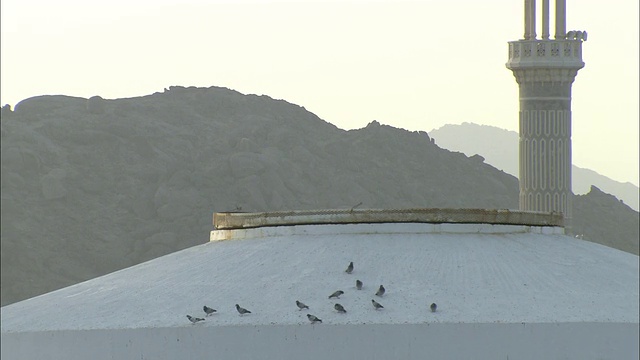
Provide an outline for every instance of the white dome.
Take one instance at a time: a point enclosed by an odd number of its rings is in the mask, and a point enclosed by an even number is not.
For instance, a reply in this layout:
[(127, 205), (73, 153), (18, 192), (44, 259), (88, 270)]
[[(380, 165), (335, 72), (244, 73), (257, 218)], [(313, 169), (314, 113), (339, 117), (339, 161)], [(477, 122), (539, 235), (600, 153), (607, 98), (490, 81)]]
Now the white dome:
[[(377, 359), (398, 358), (423, 359), (427, 350), (435, 358), (521, 358), (591, 358), (597, 353), (608, 359), (638, 355), (638, 256), (566, 236), (560, 226), (540, 226), (540, 221), (554, 224), (554, 215), (530, 214), (533, 225), (495, 224), (456, 221), (468, 210), (436, 210), (449, 215), (436, 223), (416, 222), (426, 218), (433, 220), (434, 211), (418, 210), (399, 212), (364, 210), (316, 213), (322, 225), (291, 225), (314, 217), (313, 212), (264, 214), (223, 214), (211, 236), (213, 241), (44, 295), (2, 307), (2, 357), (6, 359), (45, 356), (57, 358), (182, 358), (186, 350), (195, 357), (216, 355), (220, 359), (261, 358), (323, 358), (327, 356)], [(492, 212), (521, 220), (528, 217), (519, 212)], [(194, 326), (185, 318), (189, 314), (207, 319)], [(237, 303), (253, 312), (241, 317), (233, 306)], [(309, 324), (307, 312), (322, 318), (323, 324)], [(202, 308), (205, 304), (219, 311), (206, 318)], [(409, 214), (414, 217), (411, 223), (391, 222)], [(368, 214), (371, 223), (347, 223)], [(381, 284), (387, 289), (383, 298), (373, 295)], [(327, 299), (336, 289), (345, 291), (339, 299)], [(298, 310), (296, 299), (310, 306), (310, 310)], [(337, 313), (332, 306), (341, 303), (348, 313)], [(373, 309), (371, 298), (384, 305), (384, 310)], [(356, 267), (351, 275), (344, 271), (351, 260)], [(365, 282), (363, 290), (355, 290), (355, 279)], [(428, 309), (431, 303), (439, 305), (435, 314)]]

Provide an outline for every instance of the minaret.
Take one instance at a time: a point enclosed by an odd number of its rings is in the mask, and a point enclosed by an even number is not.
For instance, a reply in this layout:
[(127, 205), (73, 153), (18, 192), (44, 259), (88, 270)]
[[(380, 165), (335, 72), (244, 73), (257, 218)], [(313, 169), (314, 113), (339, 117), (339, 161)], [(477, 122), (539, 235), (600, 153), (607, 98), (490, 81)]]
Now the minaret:
[(565, 30), (566, 13), (566, 0), (555, 0), (555, 30), (554, 39), (550, 39), (549, 26), (549, 0), (542, 0), (542, 12), (541, 16), (542, 32), (540, 39), (536, 38), (536, 0), (524, 0), (524, 22), (525, 28), (524, 39), (509, 42), (509, 59), (505, 66), (513, 72), (519, 87), (519, 209), (528, 211), (560, 212), (564, 214), (566, 232), (571, 234), (572, 204), (571, 177), (572, 160), (571, 153), (571, 87), (578, 70), (585, 66), (582, 60), (582, 43), (586, 38), (586, 32)]

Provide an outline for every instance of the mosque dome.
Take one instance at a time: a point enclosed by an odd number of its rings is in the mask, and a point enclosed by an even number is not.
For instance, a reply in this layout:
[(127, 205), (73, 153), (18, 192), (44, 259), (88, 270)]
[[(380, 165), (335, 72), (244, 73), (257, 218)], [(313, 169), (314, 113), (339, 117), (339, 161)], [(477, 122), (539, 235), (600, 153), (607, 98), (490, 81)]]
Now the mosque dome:
[[(1, 308), (2, 359), (168, 359), (191, 358), (239, 359), (426, 359), (537, 359), (638, 358), (639, 293), (638, 256), (564, 235), (562, 215), (504, 210), (435, 209), (383, 210), (342, 210), (215, 214), (211, 241), (125, 269)], [(205, 305), (217, 310), (209, 316), (202, 310)], [(205, 319), (192, 324), (185, 315)], [(381, 296), (375, 295), (381, 284), (387, 291)], [(337, 289), (345, 292), (337, 298), (329, 298)], [(323, 321), (310, 323), (307, 313)], [(252, 313), (239, 314), (236, 304)], [(336, 311), (335, 304), (341, 304), (346, 313)], [(299, 310), (296, 300), (310, 308)], [(355, 288), (357, 279), (363, 283), (362, 289)], [(353, 272), (345, 271), (353, 261)], [(373, 307), (372, 299), (384, 308)]]

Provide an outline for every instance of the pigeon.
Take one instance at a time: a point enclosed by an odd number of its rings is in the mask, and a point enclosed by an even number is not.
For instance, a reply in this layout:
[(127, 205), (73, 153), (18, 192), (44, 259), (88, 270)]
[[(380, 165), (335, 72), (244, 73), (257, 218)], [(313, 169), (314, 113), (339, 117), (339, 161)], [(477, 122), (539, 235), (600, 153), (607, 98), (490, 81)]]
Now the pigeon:
[(189, 315), (186, 315), (186, 316), (192, 323), (193, 324), (197, 323), (198, 322), (206, 320), (202, 318), (193, 317)]
[(431, 312), (436, 312), (437, 306), (435, 303), (432, 303), (430, 306)]
[(341, 313), (346, 313), (346, 311), (342, 305), (338, 303), (337, 302), (334, 306), (335, 310), (336, 310)]
[(240, 314), (241, 315), (248, 314), (246, 313), (250, 313), (252, 312), (248, 310), (239, 306), (237, 303), (235, 306), (237, 310)]
[(206, 316), (209, 316), (218, 311), (205, 305), (203, 308), (203, 309), (206, 314)]
[(362, 281), (358, 280), (356, 280), (356, 288), (357, 290), (361, 290), (363, 285)]
[(345, 293), (343, 292), (345, 291), (339, 290), (333, 293), (328, 297), (329, 299), (334, 298), (338, 298)]
[(305, 309), (309, 309), (309, 307), (305, 304), (297, 300), (296, 299), (296, 304), (300, 310)]
[(376, 310), (385, 308), (379, 303), (372, 299), (372, 301), (371, 299), (373, 305)]
[(350, 274), (352, 273), (354, 269), (354, 265), (353, 262), (350, 262), (350, 263), (345, 271), (346, 273)]
[(378, 290), (375, 294), (375, 295), (380, 296), (380, 297), (384, 295), (386, 290), (385, 289), (383, 285), (380, 285), (379, 289)]
[(322, 323), (322, 320), (315, 316), (311, 314), (307, 314), (307, 316), (310, 322), (313, 323), (319, 322)]

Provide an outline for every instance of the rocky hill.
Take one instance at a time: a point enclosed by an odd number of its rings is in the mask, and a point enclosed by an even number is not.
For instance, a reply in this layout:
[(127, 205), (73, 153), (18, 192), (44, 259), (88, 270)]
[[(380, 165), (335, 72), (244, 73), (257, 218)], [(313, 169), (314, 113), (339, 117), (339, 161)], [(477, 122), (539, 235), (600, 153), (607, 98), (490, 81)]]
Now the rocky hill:
[[(465, 122), (458, 125), (449, 124), (428, 133), (439, 146), (455, 151), (460, 151), (469, 156), (476, 154), (482, 155), (487, 163), (512, 175), (518, 177), (518, 133), (495, 127)], [(589, 192), (592, 185), (608, 193), (612, 194), (636, 211), (640, 209), (639, 198), (639, 188), (633, 184), (628, 182), (624, 183), (613, 180), (592, 170), (578, 167), (574, 165), (572, 169), (572, 189), (575, 194), (585, 194)]]
[[(1, 123), (2, 205), (1, 221), (2, 305), (38, 295), (207, 241), (212, 225), (212, 212), (235, 210), (256, 211), (295, 209), (349, 208), (361, 204), (359, 208), (456, 207), (517, 208), (517, 178), (486, 164), (480, 156), (470, 157), (437, 147), (425, 132), (410, 132), (372, 122), (365, 128), (345, 132), (299, 106), (265, 96), (246, 95), (224, 88), (172, 87), (161, 93), (136, 98), (107, 100), (97, 97), (87, 99), (64, 96), (42, 96), (21, 101), (13, 111), (3, 107)], [(628, 228), (637, 225), (637, 214), (622, 204), (608, 204), (608, 212), (584, 220), (593, 226), (581, 228), (584, 238), (598, 242), (603, 230), (611, 246), (623, 248), (617, 244), (638, 243)], [(631, 211), (630, 220), (620, 221), (619, 213)]]
[(614, 196), (606, 193), (594, 186), (593, 186), (588, 194), (574, 197), (573, 211), (574, 218), (573, 231), (580, 238), (639, 255), (640, 224), (639, 214), (626, 205)]

